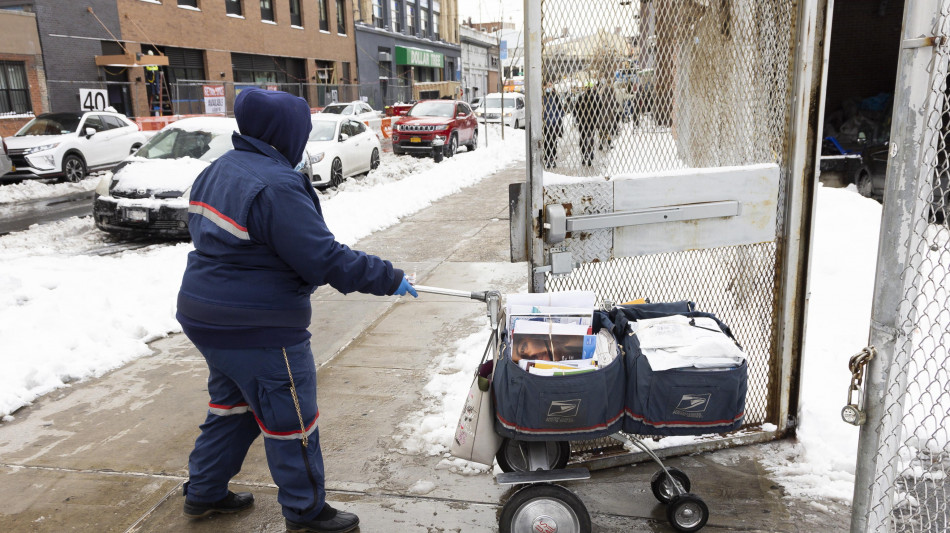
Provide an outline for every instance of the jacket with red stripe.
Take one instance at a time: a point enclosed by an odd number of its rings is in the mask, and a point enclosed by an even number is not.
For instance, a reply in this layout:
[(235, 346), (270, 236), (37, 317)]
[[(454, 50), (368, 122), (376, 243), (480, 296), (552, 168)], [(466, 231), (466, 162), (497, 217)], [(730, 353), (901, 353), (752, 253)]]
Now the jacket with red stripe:
[(195, 248), (189, 255), (178, 299), (178, 318), (185, 332), (195, 344), (223, 348), (288, 346), (308, 339), (311, 314), (310, 294), (319, 286), (328, 284), (345, 294), (355, 291), (380, 295), (392, 295), (405, 275), (389, 262), (338, 243), (324, 221), (318, 197), (305, 176), (295, 171), (284, 155), (263, 141), (236, 133), (233, 137), (234, 149), (208, 166), (195, 181), (190, 194), (189, 229)]

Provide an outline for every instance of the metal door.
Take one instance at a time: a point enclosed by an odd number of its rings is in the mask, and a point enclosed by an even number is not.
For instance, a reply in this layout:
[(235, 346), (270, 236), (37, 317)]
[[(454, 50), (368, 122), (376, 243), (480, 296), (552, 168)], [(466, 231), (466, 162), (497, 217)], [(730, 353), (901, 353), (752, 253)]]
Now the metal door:
[[(525, 0), (526, 97), (528, 108), (528, 184), (512, 188), (512, 260), (527, 260), (534, 292), (580, 289), (595, 290), (601, 300), (617, 303), (643, 296), (655, 301), (691, 300), (728, 322), (748, 354), (750, 379), (745, 418), (751, 430), (734, 437), (733, 443), (772, 439), (794, 426), (798, 369), (816, 152), (823, 74), (827, 2), (772, 0)], [(559, 128), (552, 109), (552, 92), (561, 106)], [(688, 448), (721, 447), (722, 443), (692, 446)]]

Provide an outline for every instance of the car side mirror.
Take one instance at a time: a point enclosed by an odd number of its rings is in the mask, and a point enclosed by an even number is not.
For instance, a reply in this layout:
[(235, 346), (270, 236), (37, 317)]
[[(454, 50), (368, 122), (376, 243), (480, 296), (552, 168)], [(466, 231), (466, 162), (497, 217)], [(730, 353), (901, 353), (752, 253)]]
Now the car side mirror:
[(84, 133), (87, 138), (89, 138), (94, 135), (97, 131), (93, 128), (91, 127), (87, 127), (84, 129)]
[(404, 111), (400, 111), (399, 114), (401, 116), (405, 116), (407, 115), (407, 111), (403, 110)]
[(457, 115), (457, 118), (463, 118), (467, 116), (467, 113), (463, 112), (459, 112)]
[(343, 142), (347, 140), (350, 136), (347, 134), (345, 134), (341, 133), (339, 137), (339, 142)]

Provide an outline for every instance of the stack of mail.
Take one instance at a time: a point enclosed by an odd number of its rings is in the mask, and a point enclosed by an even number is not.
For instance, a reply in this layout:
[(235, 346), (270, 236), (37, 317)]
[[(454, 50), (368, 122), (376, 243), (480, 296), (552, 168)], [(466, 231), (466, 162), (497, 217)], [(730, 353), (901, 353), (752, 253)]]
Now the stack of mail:
[(666, 317), (635, 321), (635, 333), (639, 339), (640, 347), (654, 371), (691, 367), (709, 369), (734, 367), (740, 364), (747, 358), (734, 341), (722, 332), (715, 320), (703, 317), (691, 318), (680, 315), (673, 315)]

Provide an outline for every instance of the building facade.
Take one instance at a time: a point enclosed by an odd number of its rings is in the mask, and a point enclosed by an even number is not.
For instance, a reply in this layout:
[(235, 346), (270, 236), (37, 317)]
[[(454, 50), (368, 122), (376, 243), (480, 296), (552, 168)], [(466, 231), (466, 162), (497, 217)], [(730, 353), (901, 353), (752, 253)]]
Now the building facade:
[(465, 100), (470, 102), (474, 98), (502, 90), (499, 84), (499, 54), (497, 38), (493, 35), (462, 24), (460, 31), (462, 66), (462, 88)]
[(368, 100), (376, 108), (395, 103), (427, 98), (458, 97), (462, 65), (457, 9), (457, 0), (358, 0), (356, 14), (357, 23), (355, 31), (359, 79), (378, 83), (377, 90)]
[(34, 12), (18, 11), (0, 11), (0, 137), (12, 135), (35, 115), (46, 112), (49, 108), (44, 66)]
[[(130, 116), (206, 113), (205, 94), (223, 92), (228, 113), (239, 90), (253, 86), (285, 90), (307, 99), (314, 108), (337, 98), (358, 99), (356, 84), (353, 0), (85, 0), (76, 3), (59, 0), (0, 0), (0, 7), (24, 6), (35, 13), (47, 73), (52, 111), (76, 110), (80, 103), (78, 89), (89, 85), (108, 90), (109, 104)], [(99, 61), (106, 57), (125, 56), (126, 60)]]

